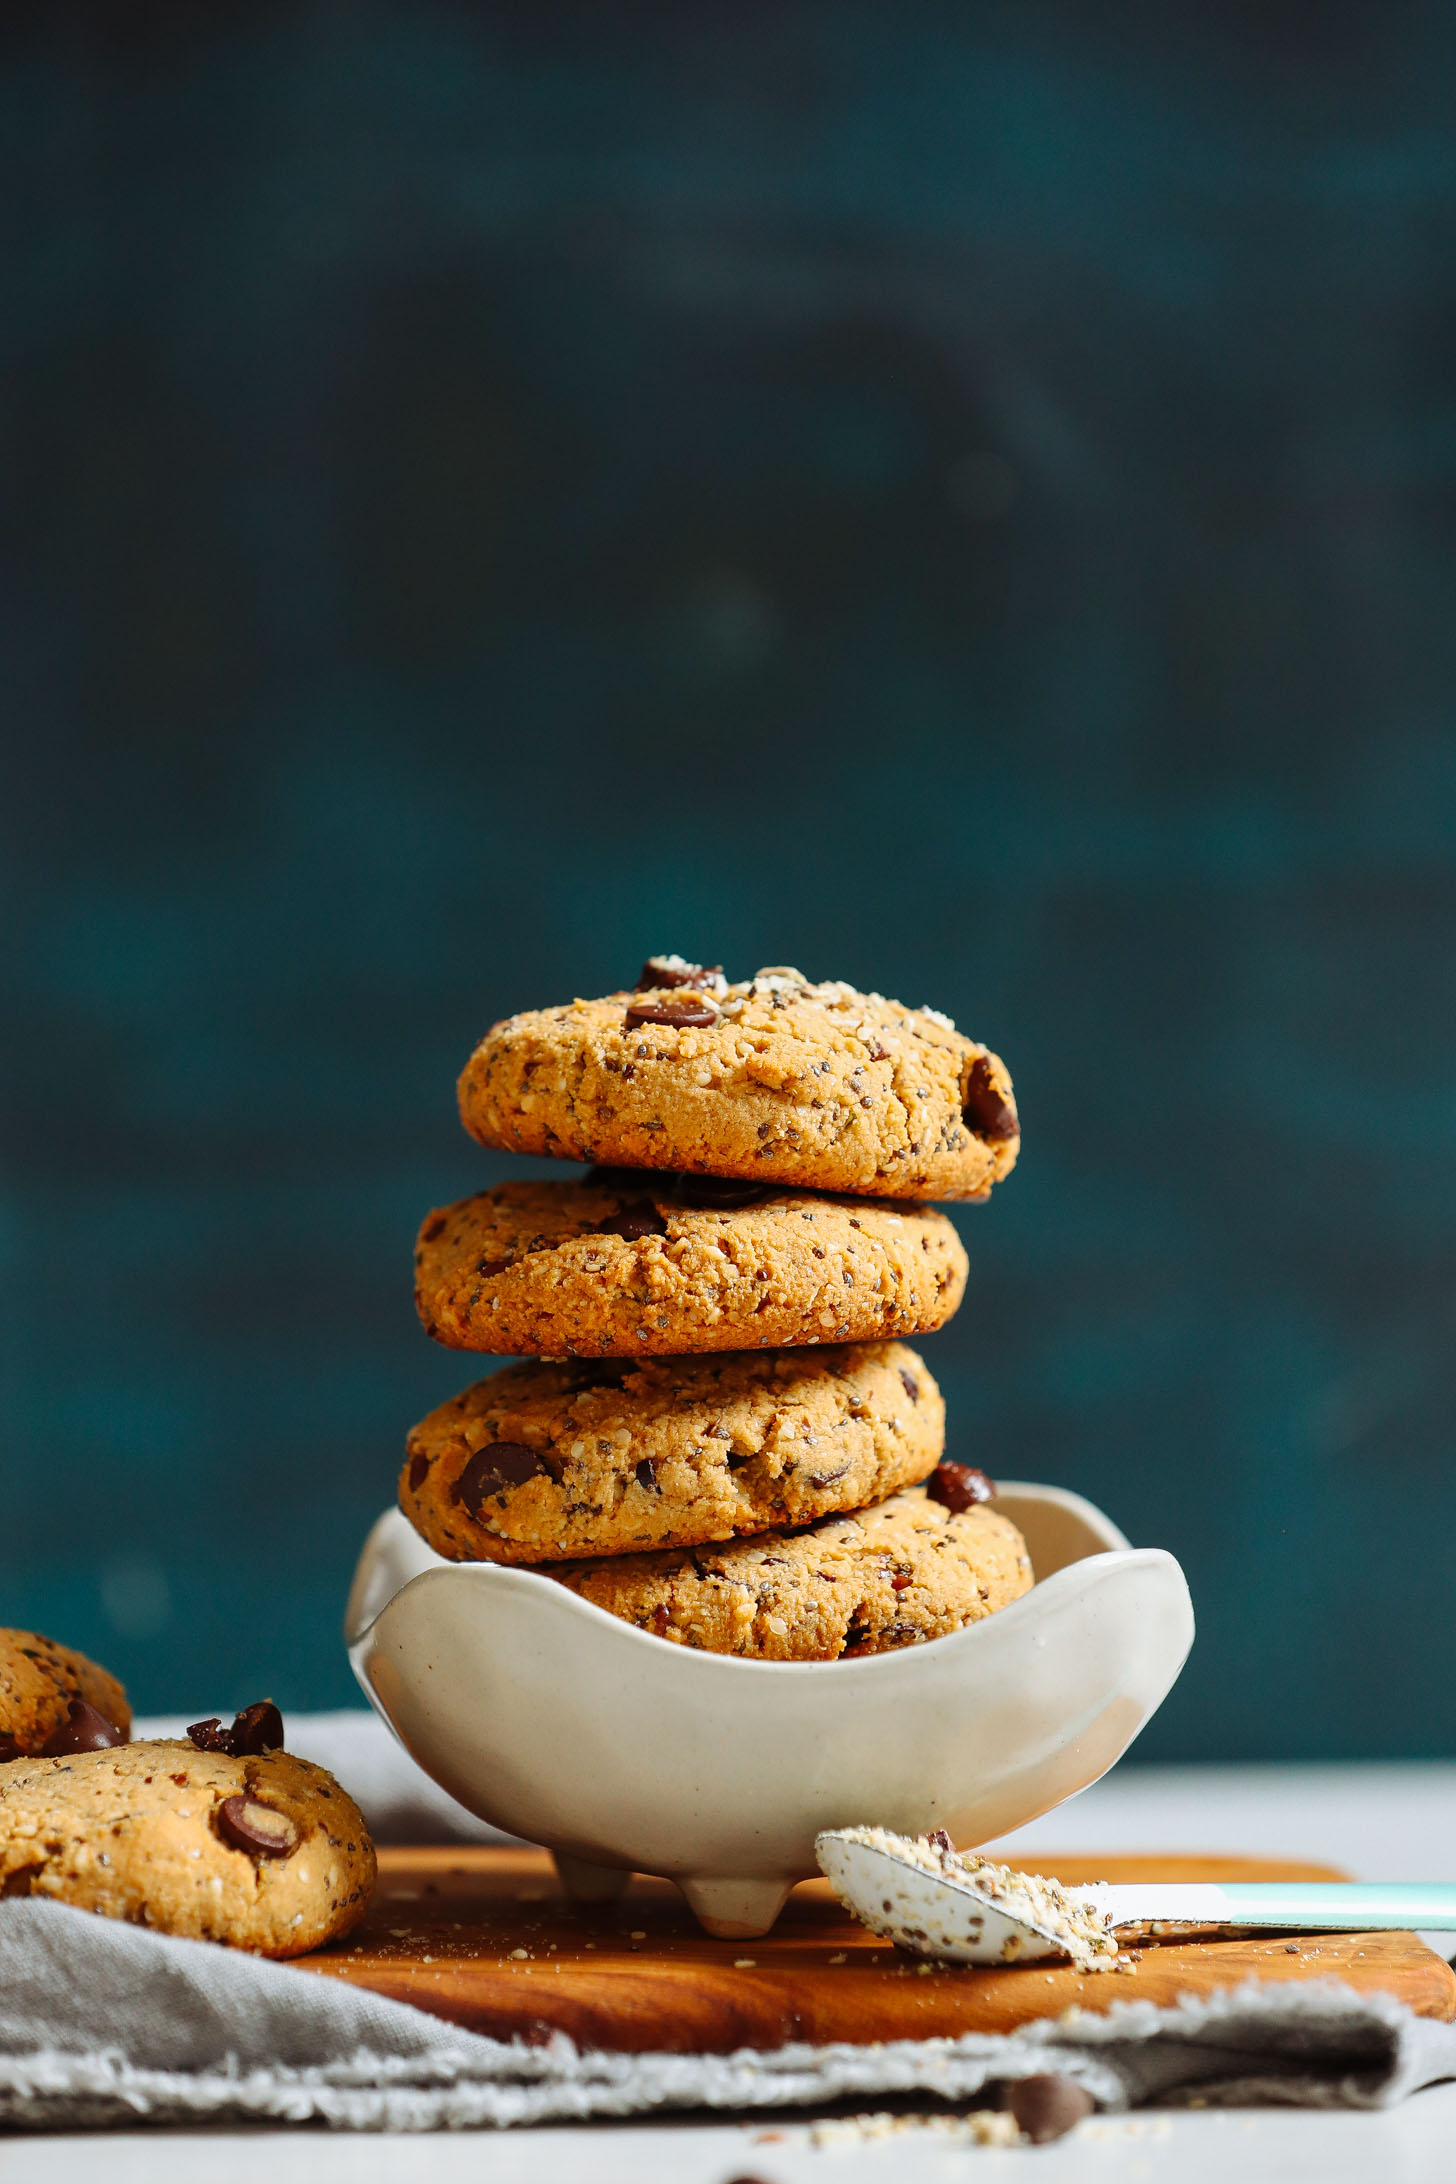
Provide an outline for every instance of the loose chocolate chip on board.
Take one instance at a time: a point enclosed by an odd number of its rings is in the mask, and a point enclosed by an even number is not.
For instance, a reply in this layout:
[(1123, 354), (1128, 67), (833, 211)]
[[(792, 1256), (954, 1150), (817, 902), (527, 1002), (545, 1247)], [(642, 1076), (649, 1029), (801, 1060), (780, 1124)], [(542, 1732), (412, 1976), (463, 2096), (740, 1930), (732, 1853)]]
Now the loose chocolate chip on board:
[(67, 1719), (54, 1730), (41, 1748), (41, 1756), (58, 1757), (112, 1748), (124, 1744), (127, 1740), (98, 1710), (78, 1697), (71, 1702)]
[(298, 1847), (299, 1835), (294, 1823), (284, 1814), (241, 1793), (224, 1800), (218, 1809), (217, 1818), (218, 1832), (233, 1846), (252, 1855), (270, 1858), (286, 1858)]
[(645, 1024), (658, 1024), (678, 1028), (695, 1028), (712, 1026), (719, 1021), (719, 1010), (708, 1001), (678, 1001), (633, 1003), (626, 1011), (624, 1028)]
[(682, 962), (672, 963), (661, 957), (647, 959), (636, 982), (636, 991), (683, 988), (711, 988), (722, 975), (722, 965), (704, 966)]
[(955, 1847), (946, 1830), (939, 1828), (931, 1831), (927, 1839), (929, 1843), (947, 1853), (954, 1854)]
[(453, 1492), (453, 1499), (478, 1522), (484, 1502), (541, 1474), (559, 1482), (565, 1467), (562, 1460), (547, 1452), (542, 1452), (514, 1442), (499, 1441), (487, 1445), (471, 1456), (458, 1477)]
[(1045, 2144), (1063, 2136), (1095, 2111), (1096, 2103), (1086, 2090), (1064, 2076), (1053, 2074), (1036, 2074), (1013, 2082), (1007, 2090), (1006, 2105), (1023, 2134), (1035, 2144)]
[(940, 1504), (952, 1513), (961, 1513), (976, 1505), (993, 1499), (996, 1491), (994, 1484), (985, 1473), (977, 1468), (942, 1460), (931, 1474), (926, 1483), (927, 1498)]
[(972, 1131), (986, 1139), (1005, 1140), (1018, 1135), (1019, 1123), (1015, 1109), (994, 1086), (987, 1059), (983, 1055), (973, 1063), (968, 1075), (962, 1104), (964, 1120)]
[(614, 1218), (603, 1223), (600, 1233), (615, 1235), (628, 1241), (636, 1241), (651, 1236), (666, 1235), (666, 1224), (654, 1205), (648, 1200), (639, 1200), (622, 1207)]

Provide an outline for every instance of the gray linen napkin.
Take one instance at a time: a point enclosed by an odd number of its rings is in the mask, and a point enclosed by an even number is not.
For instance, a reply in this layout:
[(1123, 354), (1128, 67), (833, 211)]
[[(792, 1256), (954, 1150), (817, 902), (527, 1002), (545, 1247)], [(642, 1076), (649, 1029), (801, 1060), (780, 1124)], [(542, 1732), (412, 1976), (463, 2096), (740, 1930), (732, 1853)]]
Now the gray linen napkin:
[(968, 2103), (989, 2083), (1053, 2070), (1075, 2079), (1107, 2110), (1158, 2100), (1380, 2107), (1456, 2070), (1456, 2030), (1416, 2018), (1396, 2003), (1320, 1982), (1280, 1991), (1256, 1988), (1163, 2010), (1135, 2002), (1014, 2033), (868, 2046), (795, 2046), (723, 2056), (582, 2053), (561, 2037), (539, 2047), (480, 2038), (336, 1980), (26, 1898), (0, 1904), (0, 2127), (61, 2130), (88, 2126), (258, 2121), (402, 2132), (710, 2110), (817, 2108), (846, 2100), (930, 2098)]
[[(797, 2046), (719, 2056), (581, 2053), (562, 2037), (540, 2046), (489, 2041), (333, 1979), (101, 1919), (32, 1898), (0, 1903), (0, 2127), (61, 2130), (93, 2125), (259, 2121), (392, 2131), (497, 2126), (713, 2109), (821, 2108), (847, 2100), (972, 2099), (989, 2083), (1056, 2070), (1078, 2081), (1107, 2110), (1158, 2100), (1381, 2107), (1456, 2071), (1456, 2029), (1420, 2019), (1388, 1998), (1359, 1996), (1334, 1982), (1242, 1990), (1161, 2010), (1139, 2001), (1005, 2035), (873, 2045)], [(347, 1713), (289, 1719), (289, 1747), (331, 1768), (355, 1795), (379, 1840), (502, 1840), (429, 1783), (371, 1714)], [(179, 1723), (143, 1722), (137, 1734), (178, 1733)]]

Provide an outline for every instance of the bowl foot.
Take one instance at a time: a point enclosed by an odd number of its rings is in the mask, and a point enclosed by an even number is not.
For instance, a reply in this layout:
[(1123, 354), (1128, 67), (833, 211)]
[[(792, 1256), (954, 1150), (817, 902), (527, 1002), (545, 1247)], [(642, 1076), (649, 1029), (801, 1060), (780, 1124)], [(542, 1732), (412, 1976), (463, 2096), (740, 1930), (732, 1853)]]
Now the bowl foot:
[(586, 1906), (610, 1904), (620, 1898), (632, 1877), (630, 1870), (593, 1864), (560, 1851), (553, 1851), (553, 1860), (565, 1894), (571, 1903)]
[(702, 1927), (713, 1937), (728, 1939), (750, 1939), (766, 1934), (772, 1927), (793, 1884), (791, 1879), (699, 1877), (677, 1880), (679, 1888)]

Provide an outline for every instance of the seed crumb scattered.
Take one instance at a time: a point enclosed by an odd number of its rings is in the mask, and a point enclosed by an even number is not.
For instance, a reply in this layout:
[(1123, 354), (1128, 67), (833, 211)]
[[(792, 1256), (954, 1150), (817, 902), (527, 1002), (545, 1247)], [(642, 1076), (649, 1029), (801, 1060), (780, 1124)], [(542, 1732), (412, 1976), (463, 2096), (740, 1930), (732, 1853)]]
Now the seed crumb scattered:
[(843, 2150), (920, 2131), (963, 2144), (1005, 2148), (1028, 2144), (1012, 2115), (1006, 2110), (974, 2109), (960, 2116), (874, 2112), (856, 2116), (820, 2120), (809, 2126), (809, 2143), (820, 2150)]

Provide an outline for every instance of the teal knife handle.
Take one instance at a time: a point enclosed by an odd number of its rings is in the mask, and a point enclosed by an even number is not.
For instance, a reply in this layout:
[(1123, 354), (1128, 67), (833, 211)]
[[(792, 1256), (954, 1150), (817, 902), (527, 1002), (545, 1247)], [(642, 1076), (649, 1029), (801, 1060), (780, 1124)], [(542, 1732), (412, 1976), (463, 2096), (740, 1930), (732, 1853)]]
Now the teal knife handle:
[(1451, 1930), (1456, 1931), (1456, 1883), (1218, 1883), (1227, 1901), (1226, 1920), (1233, 1925), (1322, 1927), (1327, 1930)]

